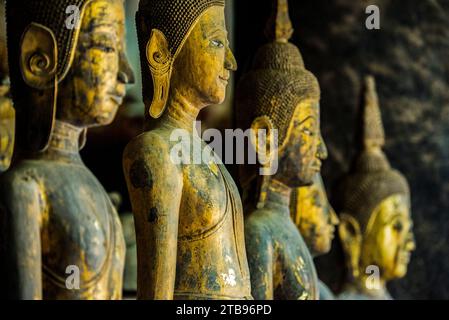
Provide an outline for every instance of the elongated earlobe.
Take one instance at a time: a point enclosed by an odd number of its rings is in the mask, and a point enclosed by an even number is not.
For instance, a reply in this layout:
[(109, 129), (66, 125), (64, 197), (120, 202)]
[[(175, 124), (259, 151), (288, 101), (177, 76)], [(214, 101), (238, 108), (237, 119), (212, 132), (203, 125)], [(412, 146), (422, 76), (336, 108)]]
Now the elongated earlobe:
[(167, 102), (170, 86), (170, 81), (172, 69), (172, 58), (168, 48), (168, 44), (167, 40), (162, 32), (154, 28), (151, 33), (150, 39), (147, 45), (146, 51), (147, 61), (151, 72), (153, 83), (153, 98), (149, 110), (150, 116), (154, 118), (159, 118), (164, 112)]
[(42, 151), (47, 148), (52, 132), (55, 119), (56, 109), (57, 86), (58, 80), (57, 74), (58, 64), (58, 48), (55, 36), (53, 32), (45, 26), (35, 23), (31, 23), (25, 31), (22, 37), (20, 45), (20, 51), (21, 53), (19, 63), (22, 76), (25, 85), (29, 88), (30, 94), (26, 96), (26, 101), (23, 101), (24, 106), (38, 105), (40, 108), (31, 108), (23, 113), (18, 107), (17, 118), (17, 142), (29, 151)]
[(20, 69), (21, 70), (23, 79), (28, 86), (37, 89), (47, 89), (55, 86), (57, 67), (57, 43), (53, 32), (45, 26), (35, 23), (31, 23), (22, 36), (21, 46)]
[[(268, 116), (263, 116), (255, 119), (254, 120), (251, 125), (251, 130), (250, 141), (256, 153), (257, 160), (261, 168), (261, 172), (271, 172), (271, 166), (273, 162), (272, 160), (276, 146), (273, 146), (270, 138), (274, 128), (272, 121)], [(271, 175), (267, 174), (259, 175), (258, 182), (258, 194), (256, 206), (259, 210), (264, 207), (269, 185), (270, 185)]]
[(340, 216), (340, 223), (338, 227), (339, 234), (343, 248), (345, 252), (346, 256), (346, 262), (348, 270), (351, 275), (355, 280), (359, 275), (359, 266), (361, 249), (362, 239), (359, 223), (350, 215), (343, 213)]

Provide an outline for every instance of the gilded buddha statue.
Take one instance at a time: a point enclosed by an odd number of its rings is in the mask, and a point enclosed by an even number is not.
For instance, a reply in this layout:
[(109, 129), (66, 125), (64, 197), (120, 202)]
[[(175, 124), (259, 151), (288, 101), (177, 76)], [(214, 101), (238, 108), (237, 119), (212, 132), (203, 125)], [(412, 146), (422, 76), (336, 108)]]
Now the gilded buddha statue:
[[(12, 299), (121, 299), (125, 246), (118, 215), (103, 187), (81, 160), (79, 152), (85, 141), (87, 128), (108, 124), (112, 121), (125, 94), (126, 84), (133, 81), (133, 74), (126, 59), (124, 44), (124, 17), (123, 0), (12, 0), (7, 2), (7, 32), (11, 88), (17, 120), (16, 148), (11, 168), (0, 178), (0, 212), (2, 232), (2, 270), (7, 276), (1, 293)], [(73, 25), (67, 24), (66, 7), (76, 5), (81, 13)]]
[[(266, 34), (271, 41), (258, 50), (251, 70), (243, 76), (237, 88), (236, 113), (240, 128), (250, 128), (254, 136), (258, 136), (260, 130), (265, 130), (268, 137), (278, 136), (278, 143), (274, 140), (267, 145), (266, 158), (272, 160), (261, 162), (256, 166), (247, 165), (241, 166), (241, 182), (245, 212), (245, 234), (253, 297), (258, 300), (277, 299), (318, 299), (318, 285), (316, 272), (311, 255), (302, 237), (290, 216), (289, 206), (292, 188), (311, 184), (314, 176), (320, 171), (321, 161), (327, 157), (327, 151), (320, 133), (320, 91), (318, 81), (305, 67), (299, 49), (288, 41), (293, 31), (288, 12), (288, 4), (286, 0), (274, 1), (274, 12), (267, 25)], [(273, 175), (259, 175), (261, 167), (265, 167)], [(260, 142), (252, 141), (253, 146), (257, 150)], [(275, 170), (271, 170), (273, 166), (278, 166)]]
[(375, 84), (374, 77), (367, 77), (366, 81), (361, 138), (361, 149), (356, 157), (351, 170), (343, 181), (339, 189), (339, 206), (340, 218), (339, 233), (343, 249), (345, 253), (348, 276), (344, 289), (339, 298), (355, 300), (374, 299), (382, 300), (391, 298), (386, 286), (388, 281), (406, 276), (410, 254), (415, 247), (410, 210), (410, 195), (408, 183), (403, 175), (391, 167), (382, 149), (385, 141), (384, 132)]
[[(135, 220), (138, 263), (138, 299), (168, 300), (173, 299), (251, 299), (249, 275), (245, 248), (242, 206), (237, 187), (227, 170), (212, 151), (210, 160), (194, 164), (187, 161), (175, 162), (171, 154), (178, 142), (171, 139), (172, 134), (180, 131), (186, 134), (190, 141), (187, 146), (200, 145), (202, 150), (209, 149), (194, 127), (198, 112), (207, 106), (223, 102), (230, 73), (236, 69), (236, 62), (228, 44), (224, 12), (225, 0), (141, 0), (136, 18), (142, 64), (143, 96), (146, 107), (146, 118), (145, 132), (131, 141), (124, 151), (124, 169)], [(185, 149), (186, 158), (195, 157), (195, 152), (190, 153)]]
[[(335, 227), (339, 222), (338, 218), (334, 210), (328, 200), (325, 187), (321, 175), (317, 174), (312, 185), (298, 188), (293, 191), (290, 204), (291, 215), (313, 257), (316, 257), (327, 254), (331, 249), (332, 241), (334, 237)], [(330, 289), (319, 279), (319, 290), (320, 300), (333, 300), (334, 296)]]
[(9, 82), (7, 62), (7, 53), (6, 40), (4, 32), (5, 28), (4, 19), (4, 3), (3, 0), (0, 4), (0, 83), (0, 173), (4, 171), (9, 167), (13, 151), (14, 139), (14, 111), (11, 100), (9, 96)]

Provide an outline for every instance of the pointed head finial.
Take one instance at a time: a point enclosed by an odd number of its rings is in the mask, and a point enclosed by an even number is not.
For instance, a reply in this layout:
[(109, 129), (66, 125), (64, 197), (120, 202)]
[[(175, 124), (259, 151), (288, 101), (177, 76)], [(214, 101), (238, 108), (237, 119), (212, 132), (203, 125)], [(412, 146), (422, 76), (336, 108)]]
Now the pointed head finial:
[(365, 76), (365, 85), (363, 113), (363, 125), (362, 129), (363, 139), (363, 145), (365, 149), (374, 149), (372, 148), (381, 149), (385, 142), (385, 137), (383, 124), (380, 110), (376, 88), (375, 80), (373, 76)]
[(271, 41), (282, 42), (288, 42), (292, 35), (294, 30), (293, 29), (289, 14), (288, 0), (272, 0), (273, 4), (272, 12), (267, 24), (265, 32), (266, 37)]

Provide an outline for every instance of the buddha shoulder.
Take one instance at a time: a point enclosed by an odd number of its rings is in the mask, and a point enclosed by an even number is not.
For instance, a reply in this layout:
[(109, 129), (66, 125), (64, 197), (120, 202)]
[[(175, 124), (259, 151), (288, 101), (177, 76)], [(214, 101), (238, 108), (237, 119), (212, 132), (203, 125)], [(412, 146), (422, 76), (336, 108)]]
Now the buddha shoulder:
[(123, 162), (125, 173), (133, 187), (137, 189), (149, 187), (159, 180), (166, 181), (171, 181), (174, 187), (182, 184), (182, 169), (172, 161), (170, 156), (171, 150), (171, 146), (168, 138), (164, 136), (164, 133), (157, 130), (142, 133), (142, 134), (136, 137), (129, 143), (125, 149), (123, 157)]
[(245, 230), (250, 233), (254, 235), (258, 234), (261, 235), (267, 235), (271, 234), (270, 230), (271, 220), (273, 219), (272, 215), (270, 211), (264, 208), (260, 209), (256, 209), (245, 216)]
[[(40, 208), (44, 203), (44, 196), (43, 187), (39, 180), (38, 175), (35, 171), (29, 168), (21, 166), (15, 166), (1, 175), (0, 176), (0, 211), (7, 208), (11, 212), (22, 212), (26, 215), (29, 211), (29, 209)], [(16, 201), (16, 199), (21, 199), (21, 201)]]
[[(22, 161), (2, 174), (0, 176), (0, 188), (12, 191), (16, 189), (20, 190), (22, 188), (27, 189), (31, 189), (38, 186), (39, 175), (36, 169), (32, 166), (25, 165)], [(23, 188), (26, 186), (28, 188)]]

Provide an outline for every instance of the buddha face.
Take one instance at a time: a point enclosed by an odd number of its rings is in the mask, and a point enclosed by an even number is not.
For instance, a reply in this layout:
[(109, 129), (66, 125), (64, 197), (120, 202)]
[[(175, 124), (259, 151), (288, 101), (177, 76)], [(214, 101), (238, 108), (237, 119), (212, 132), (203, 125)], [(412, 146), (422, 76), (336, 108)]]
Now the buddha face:
[(292, 211), (295, 216), (295, 221), (307, 245), (313, 256), (323, 255), (329, 252), (331, 248), (332, 241), (334, 237), (335, 227), (339, 222), (337, 217), (327, 198), (326, 191), (320, 174), (315, 175), (313, 184), (309, 186), (303, 187), (297, 189), (297, 200)]
[(406, 196), (398, 194), (390, 197), (381, 202), (377, 208), (373, 212), (372, 217), (367, 227), (367, 231), (362, 243), (361, 258), (361, 266), (376, 265), (381, 269), (383, 279), (388, 280), (404, 277), (406, 274), (411, 252), (415, 249), (414, 237), (412, 231), (412, 223), (410, 215), (410, 207), (409, 202)]
[(179, 94), (193, 105), (202, 108), (209, 105), (222, 103), (225, 98), (230, 72), (236, 70), (237, 66), (235, 59), (229, 47), (226, 28), (225, 19), (224, 8), (220, 6), (213, 6), (204, 13), (196, 24), (188, 37), (174, 63), (171, 81), (171, 90)]
[(293, 117), (287, 136), (285, 144), (281, 148), (279, 154), (279, 170), (277, 174), (278, 180), (293, 188), (312, 184), (315, 175), (321, 171), (321, 167), (322, 161), (328, 157), (327, 150), (320, 131), (320, 109), (318, 101), (310, 100), (304, 100), (296, 108)]
[(73, 63), (67, 77), (60, 85), (58, 97), (58, 108), (57, 118), (75, 125), (86, 127), (110, 124), (114, 118), (119, 107), (122, 103), (126, 92), (126, 84), (133, 82), (134, 76), (126, 57), (124, 41), (125, 27), (125, 18), (123, 6), (123, 0), (96, 0), (87, 5), (85, 13), (81, 22), (81, 29)]

